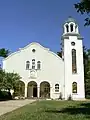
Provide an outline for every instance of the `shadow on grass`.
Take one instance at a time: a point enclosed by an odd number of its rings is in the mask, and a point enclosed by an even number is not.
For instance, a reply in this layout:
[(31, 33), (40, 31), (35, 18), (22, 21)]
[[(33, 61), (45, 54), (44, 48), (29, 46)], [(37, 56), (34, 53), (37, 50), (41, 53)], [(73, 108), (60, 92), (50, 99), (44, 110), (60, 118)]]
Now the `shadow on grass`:
[(60, 110), (50, 109), (52, 110), (47, 110), (44, 112), (53, 113), (59, 113), (57, 114), (62, 113), (64, 113), (62, 114), (67, 113), (69, 116), (69, 114), (72, 115), (76, 115), (80, 114), (85, 115), (86, 118), (90, 118), (90, 103), (83, 103), (78, 106), (71, 106), (64, 108), (63, 108)]

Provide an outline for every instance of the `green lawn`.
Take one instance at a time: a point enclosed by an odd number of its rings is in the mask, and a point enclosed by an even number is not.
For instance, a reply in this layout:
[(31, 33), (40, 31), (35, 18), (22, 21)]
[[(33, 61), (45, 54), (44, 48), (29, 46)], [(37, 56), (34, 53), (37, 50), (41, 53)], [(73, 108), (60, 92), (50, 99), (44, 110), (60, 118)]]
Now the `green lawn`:
[(14, 111), (1, 116), (0, 119), (1, 120), (90, 120), (90, 103), (89, 101), (85, 102), (73, 101), (42, 101), (40, 101), (35, 102), (31, 104), (25, 106)]

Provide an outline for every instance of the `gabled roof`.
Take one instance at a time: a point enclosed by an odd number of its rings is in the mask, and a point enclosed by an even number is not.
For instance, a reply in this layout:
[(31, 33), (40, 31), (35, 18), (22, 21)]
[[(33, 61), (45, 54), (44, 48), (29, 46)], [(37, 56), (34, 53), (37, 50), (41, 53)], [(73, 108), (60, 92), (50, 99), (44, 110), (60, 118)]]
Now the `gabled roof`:
[(36, 42), (33, 42), (29, 44), (22, 48), (19, 48), (19, 50), (10, 54), (9, 56), (4, 59), (3, 60), (3, 61), (8, 59), (10, 57), (14, 55), (15, 54), (19, 53), (23, 50), (31, 46), (31, 45), (35, 45), (39, 46), (43, 49), (48, 51), (48, 52), (52, 54), (58, 58), (63, 61), (62, 58), (61, 58), (55, 53), (49, 50), (51, 49), (44, 47), (40, 44)]

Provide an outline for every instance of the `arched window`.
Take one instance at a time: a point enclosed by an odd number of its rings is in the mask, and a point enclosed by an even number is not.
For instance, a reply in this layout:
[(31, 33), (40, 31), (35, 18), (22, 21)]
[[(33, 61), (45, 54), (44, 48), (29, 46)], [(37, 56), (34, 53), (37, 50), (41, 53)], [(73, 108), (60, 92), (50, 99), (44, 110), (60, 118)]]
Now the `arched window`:
[(76, 50), (74, 49), (72, 49), (72, 73), (77, 73), (77, 69), (76, 62)]
[(41, 62), (39, 60), (37, 63), (37, 69), (40, 69), (41, 67)]
[(30, 62), (28, 61), (26, 61), (26, 70), (29, 70), (30, 66)]
[(69, 32), (69, 27), (70, 26), (66, 25), (66, 31)]
[(74, 82), (72, 84), (72, 93), (77, 93), (77, 84), (78, 83)]
[(71, 24), (70, 27), (71, 32), (73, 32), (73, 24)]
[(59, 92), (59, 84), (55, 84), (55, 92)]
[(35, 59), (32, 59), (32, 69), (35, 69)]

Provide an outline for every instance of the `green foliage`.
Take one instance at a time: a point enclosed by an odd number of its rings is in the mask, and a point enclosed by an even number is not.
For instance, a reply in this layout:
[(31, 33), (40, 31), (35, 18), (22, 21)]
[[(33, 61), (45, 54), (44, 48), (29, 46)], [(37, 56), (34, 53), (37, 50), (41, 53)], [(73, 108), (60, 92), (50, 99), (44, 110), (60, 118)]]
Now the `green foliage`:
[(11, 100), (12, 98), (11, 93), (6, 91), (0, 91), (0, 101), (7, 100)]
[(90, 0), (82, 0), (78, 3), (74, 4), (75, 7), (78, 13), (79, 12), (82, 14), (87, 14), (87, 18), (85, 18), (85, 26), (89, 26), (90, 24)]
[(10, 88), (11, 89), (15, 90), (21, 77), (16, 73), (8, 73), (4, 71), (1, 69), (0, 70), (0, 90), (4, 89), (5, 90), (9, 90), (10, 92)]
[(85, 93), (86, 97), (89, 96), (90, 96), (90, 49), (86, 49), (84, 45), (83, 49), (84, 63), (84, 71), (85, 85)]
[(24, 82), (20, 81), (19, 80), (18, 84), (16, 84), (14, 91), (15, 89), (14, 94), (14, 96), (23, 96), (24, 98), (25, 90), (25, 86)]
[(2, 48), (1, 50), (0, 48), (0, 57), (4, 57), (5, 58), (9, 55), (10, 51), (5, 49), (6, 48)]
[(62, 57), (62, 52), (60, 51), (61, 52), (57, 52), (57, 55), (60, 57)]

